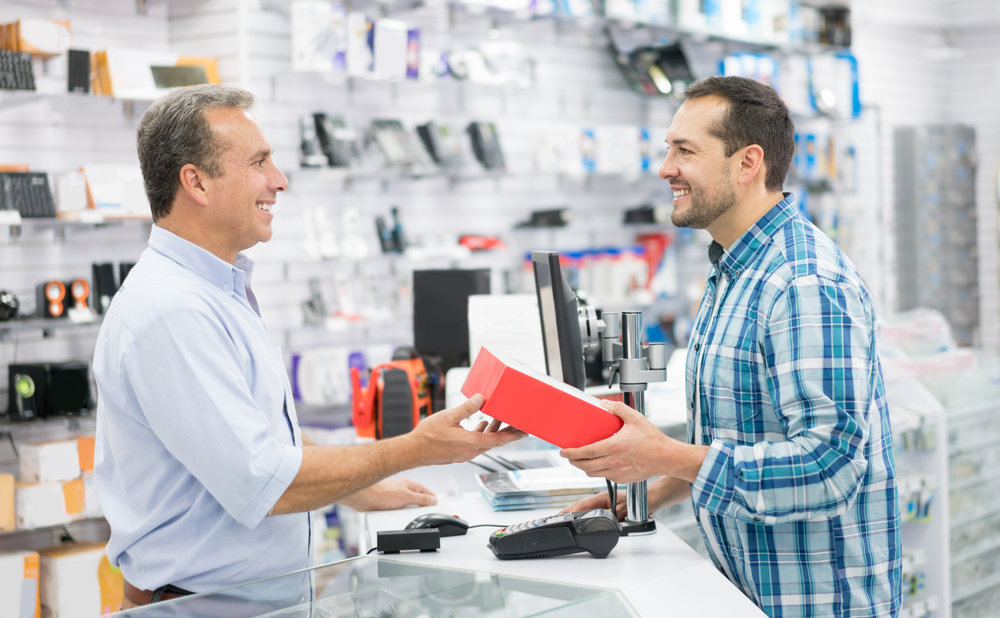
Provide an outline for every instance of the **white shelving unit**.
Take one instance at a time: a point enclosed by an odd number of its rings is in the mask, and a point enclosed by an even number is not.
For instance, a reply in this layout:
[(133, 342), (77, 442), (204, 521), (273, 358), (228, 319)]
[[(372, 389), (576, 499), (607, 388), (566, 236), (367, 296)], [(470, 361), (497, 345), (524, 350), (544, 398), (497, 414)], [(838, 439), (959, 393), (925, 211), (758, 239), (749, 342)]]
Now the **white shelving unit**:
[(948, 433), (946, 412), (934, 395), (918, 380), (895, 380), (889, 378), (886, 386), (895, 447), (897, 480), (902, 517), (903, 573), (904, 604), (900, 616), (904, 618), (921, 618), (925, 616), (950, 616), (951, 585), (948, 563), (949, 551), (949, 512), (945, 501), (948, 495)]
[(960, 373), (941, 374), (926, 380), (930, 388), (942, 403), (947, 417), (948, 445), (950, 559), (953, 616), (965, 618), (994, 617), (1000, 602), (1000, 474), (1000, 364), (995, 357), (978, 358), (976, 367)]

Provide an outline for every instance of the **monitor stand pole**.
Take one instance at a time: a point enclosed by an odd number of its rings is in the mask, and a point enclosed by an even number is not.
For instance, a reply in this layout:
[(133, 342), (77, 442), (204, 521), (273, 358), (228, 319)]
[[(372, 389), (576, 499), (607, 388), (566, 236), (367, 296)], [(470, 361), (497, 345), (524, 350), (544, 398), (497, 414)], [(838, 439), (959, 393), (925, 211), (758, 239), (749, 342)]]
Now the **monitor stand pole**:
[[(648, 516), (647, 481), (642, 481), (628, 483), (626, 488), (627, 512), (626, 519), (622, 523), (623, 535), (638, 535), (655, 533), (656, 521)], [(622, 361), (643, 361), (644, 357), (641, 339), (642, 327), (641, 312), (621, 312), (621, 327)], [(624, 403), (645, 416), (644, 392), (648, 386), (645, 381), (633, 383), (626, 382), (631, 371), (625, 370), (619, 374), (619, 384), (624, 396)]]

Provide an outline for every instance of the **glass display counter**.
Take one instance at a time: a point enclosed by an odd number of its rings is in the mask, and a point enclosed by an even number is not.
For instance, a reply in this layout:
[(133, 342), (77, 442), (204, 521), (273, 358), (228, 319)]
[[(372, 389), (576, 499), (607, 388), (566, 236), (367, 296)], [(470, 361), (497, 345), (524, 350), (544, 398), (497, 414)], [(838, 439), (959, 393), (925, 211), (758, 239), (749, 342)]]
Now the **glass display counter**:
[(223, 616), (396, 617), (433, 618), (540, 616), (553, 617), (601, 616), (610, 618), (639, 616), (619, 590), (477, 571), (413, 564), (381, 556), (362, 556), (231, 588), (179, 598), (119, 613), (114, 616), (168, 617), (219, 617)]

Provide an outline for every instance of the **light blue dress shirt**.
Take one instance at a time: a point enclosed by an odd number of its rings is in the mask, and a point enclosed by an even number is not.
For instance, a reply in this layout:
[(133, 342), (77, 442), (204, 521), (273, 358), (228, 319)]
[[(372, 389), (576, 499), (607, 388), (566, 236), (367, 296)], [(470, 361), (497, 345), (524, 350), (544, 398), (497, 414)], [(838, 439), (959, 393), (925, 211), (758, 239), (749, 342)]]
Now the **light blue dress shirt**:
[(253, 261), (240, 254), (234, 266), (154, 224), (147, 247), (110, 304), (97, 341), (93, 369), (98, 391), (95, 472), (99, 501), (112, 530), (107, 552), (110, 562), (120, 567), (127, 582), (145, 590), (171, 583), (197, 593), (306, 568), (310, 561), (309, 517), (306, 513), (266, 516), (298, 472), (302, 459), (301, 438), (287, 375), (279, 349), (271, 344), (250, 286)]

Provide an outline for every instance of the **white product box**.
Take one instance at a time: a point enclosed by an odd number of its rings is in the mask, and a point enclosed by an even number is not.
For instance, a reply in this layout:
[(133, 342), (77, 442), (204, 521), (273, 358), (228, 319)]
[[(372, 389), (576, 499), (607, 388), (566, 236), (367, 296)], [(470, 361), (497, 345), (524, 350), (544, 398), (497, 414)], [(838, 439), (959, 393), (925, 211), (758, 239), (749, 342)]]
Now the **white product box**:
[(84, 482), (81, 477), (70, 481), (38, 484), (15, 483), (15, 503), (16, 525), (18, 529), (27, 529), (64, 524), (75, 519), (83, 517), (85, 502)]
[(101, 543), (71, 543), (39, 550), (40, 562), (41, 604), (46, 614), (63, 618), (91, 618), (102, 614), (102, 596), (101, 585), (98, 574), (100, 565), (105, 553), (105, 545)]
[(39, 553), (32, 551), (15, 551), (13, 552), (0, 552), (0, 616), (15, 618), (38, 618), (40, 613), (39, 600)]
[(18, 448), (19, 454), (19, 480), (23, 483), (45, 483), (71, 480), (81, 475), (79, 460), (78, 443), (76, 439), (45, 442), (31, 443), (20, 443)]

